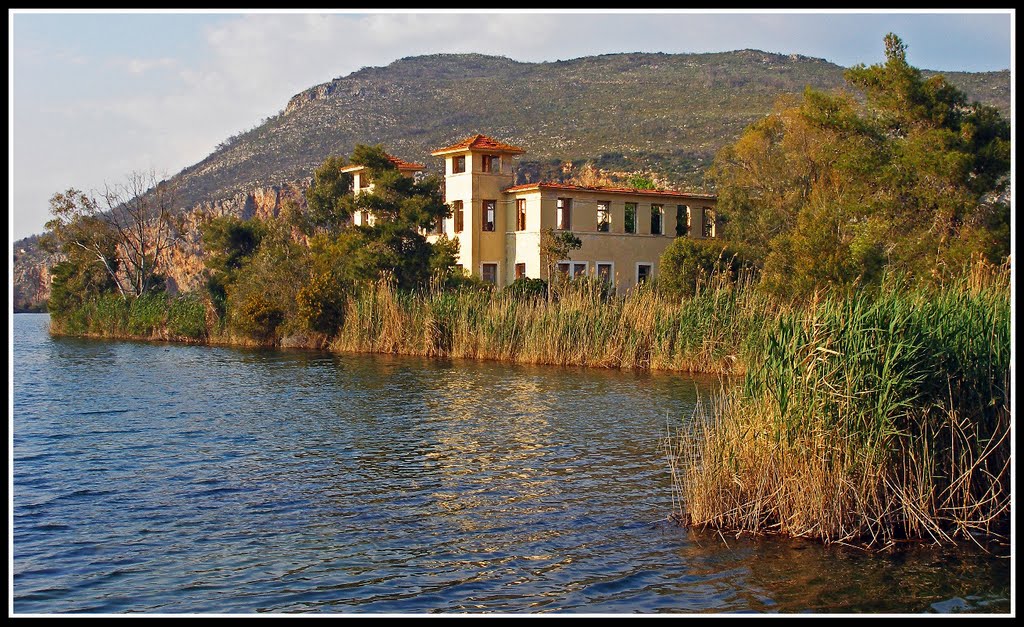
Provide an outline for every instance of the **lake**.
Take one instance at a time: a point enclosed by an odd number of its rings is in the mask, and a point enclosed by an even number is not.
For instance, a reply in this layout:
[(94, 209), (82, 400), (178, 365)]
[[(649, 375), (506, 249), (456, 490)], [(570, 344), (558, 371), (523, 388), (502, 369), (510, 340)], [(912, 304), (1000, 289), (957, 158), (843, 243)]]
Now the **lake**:
[(49, 337), (47, 315), (15, 314), (13, 338), (13, 608), (15, 613), (540, 613), (730, 613), (739, 612), (1006, 613), (1010, 611), (1010, 561), (974, 549), (913, 546), (892, 555), (771, 537), (750, 538), (682, 529), (667, 519), (672, 510), (670, 476), (662, 445), (667, 428), (690, 416), (697, 398), (718, 389), (718, 380), (677, 375), (288, 350), (263, 350)]

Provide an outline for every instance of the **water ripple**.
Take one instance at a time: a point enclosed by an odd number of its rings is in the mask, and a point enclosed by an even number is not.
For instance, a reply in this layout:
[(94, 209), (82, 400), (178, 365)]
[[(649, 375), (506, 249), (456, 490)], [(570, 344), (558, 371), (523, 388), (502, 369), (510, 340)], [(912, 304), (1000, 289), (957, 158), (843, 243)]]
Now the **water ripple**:
[(44, 316), (17, 315), (14, 334), (13, 537), (14, 610), (18, 613), (207, 613), (750, 612), (1006, 612), (1009, 606), (1008, 563), (973, 553), (912, 550), (895, 559), (776, 539), (731, 539), (682, 530), (664, 521), (671, 507), (668, 473), (658, 445), (668, 417), (689, 415), (697, 389), (714, 389), (718, 382), (667, 375), (400, 358), (48, 338)]

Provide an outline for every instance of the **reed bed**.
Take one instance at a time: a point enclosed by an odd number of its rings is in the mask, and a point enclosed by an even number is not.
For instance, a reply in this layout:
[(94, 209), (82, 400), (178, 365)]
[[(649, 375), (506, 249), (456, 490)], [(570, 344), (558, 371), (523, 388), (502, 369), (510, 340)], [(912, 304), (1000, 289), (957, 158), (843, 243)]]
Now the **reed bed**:
[(761, 337), (766, 321), (777, 315), (778, 307), (754, 290), (748, 277), (735, 282), (725, 277), (713, 277), (694, 297), (672, 302), (651, 289), (636, 289), (619, 298), (605, 298), (597, 284), (585, 283), (564, 287), (556, 299), (525, 297), (506, 292), (458, 291), (433, 289), (418, 293), (400, 292), (384, 280), (349, 297), (342, 327), (330, 345), (334, 351), (385, 353), (509, 361), (519, 363), (670, 370), (725, 374), (742, 373), (746, 365), (742, 355)]
[(677, 518), (688, 525), (757, 533), (774, 532), (838, 542), (885, 546), (905, 538), (950, 542), (957, 538), (997, 537), (1008, 532), (1010, 497), (1010, 308), (1009, 271), (980, 273), (938, 290), (908, 290), (893, 285), (877, 294), (822, 298), (804, 311), (779, 314), (760, 347), (752, 346), (743, 388), (724, 390), (700, 406), (681, 432), (669, 438)]
[[(829, 294), (796, 309), (763, 294), (750, 276), (711, 275), (690, 298), (672, 300), (645, 286), (611, 299), (594, 282), (563, 285), (552, 299), (481, 289), (402, 291), (382, 280), (347, 296), (342, 326), (333, 336), (290, 336), (291, 345), (313, 342), (339, 352), (385, 353), (526, 363), (746, 375), (742, 386), (724, 389), (701, 404), (679, 432), (669, 438), (675, 515), (683, 524), (742, 532), (775, 532), (836, 542), (887, 545), (908, 537), (942, 542), (1008, 533), (1011, 468), (1010, 325), (1010, 270), (977, 265), (967, 277), (940, 288), (912, 288), (896, 283), (852, 295)], [(153, 295), (127, 300), (108, 294), (51, 321), (53, 333), (238, 344), (282, 341), (276, 337), (262, 340), (227, 335), (201, 298)]]
[(127, 338), (149, 340), (169, 340), (185, 342), (202, 342), (208, 339), (205, 307), (201, 299), (194, 295), (172, 297), (162, 293), (124, 298), (117, 294), (107, 294), (89, 300), (62, 316), (51, 316), (51, 333), (58, 335), (70, 335), (106, 338)]

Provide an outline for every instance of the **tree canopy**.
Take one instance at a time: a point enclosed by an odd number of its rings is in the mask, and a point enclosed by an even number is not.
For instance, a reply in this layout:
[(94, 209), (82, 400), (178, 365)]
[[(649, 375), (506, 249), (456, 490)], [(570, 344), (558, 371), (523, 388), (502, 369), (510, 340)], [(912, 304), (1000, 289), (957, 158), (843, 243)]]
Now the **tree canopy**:
[(372, 187), (357, 194), (345, 194), (337, 204), (350, 216), (362, 211), (372, 219), (333, 237), (352, 241), (350, 245), (356, 254), (345, 256), (346, 274), (364, 279), (376, 279), (390, 274), (402, 289), (426, 286), (434, 271), (447, 271), (454, 263), (456, 244), (442, 236), (436, 243), (429, 243), (425, 234), (433, 230), (437, 223), (450, 215), (450, 208), (444, 203), (441, 177), (428, 176), (418, 180), (404, 175), (395, 167), (380, 146), (357, 145), (349, 162), (366, 167), (365, 175), (372, 183)]
[[(330, 156), (316, 171), (306, 197), (308, 209), (305, 215), (243, 221), (229, 216), (208, 220), (203, 227), (208, 293), (223, 324), (240, 333), (264, 342), (282, 332), (313, 331), (330, 337), (342, 327), (346, 298), (367, 284), (386, 278), (402, 289), (424, 288), (435, 275), (447, 276), (454, 264), (458, 243), (442, 237), (431, 243), (425, 234), (449, 213), (438, 176), (418, 180), (402, 175), (379, 146), (357, 145), (350, 158)], [(351, 176), (340, 171), (348, 164), (365, 166), (360, 175), (373, 184), (353, 194)], [(358, 214), (366, 218), (357, 226), (351, 218)], [(291, 230), (298, 225), (303, 234)]]
[(125, 299), (164, 289), (165, 280), (161, 272), (164, 256), (173, 245), (180, 231), (175, 215), (175, 189), (165, 181), (158, 182), (155, 173), (133, 172), (128, 175), (124, 183), (106, 186), (99, 199), (74, 188), (53, 195), (50, 200), (51, 219), (45, 224), (49, 232), (44, 241), (45, 247), (62, 252), (65, 265), (55, 281), (76, 281), (90, 275), (95, 279), (93, 266), (103, 268), (108, 278), (100, 283), (92, 279), (87, 283), (97, 288), (111, 286)]
[(771, 114), (748, 128), (737, 142), (719, 152), (709, 175), (719, 189), (718, 209), (730, 237), (753, 248), (764, 258), (764, 285), (780, 293), (806, 295), (822, 287), (848, 288), (879, 281), (886, 271), (896, 271), (923, 280), (942, 281), (956, 274), (973, 255), (999, 262), (1009, 253), (1009, 206), (999, 198), (1007, 186), (1009, 167), (1009, 124), (991, 107), (971, 102), (940, 75), (926, 79), (906, 61), (906, 45), (892, 33), (885, 38), (886, 63), (849, 68), (845, 76), (851, 86), (863, 91), (865, 103), (846, 91), (827, 93), (808, 88), (800, 98), (781, 98)]
[(314, 172), (313, 181), (306, 194), (308, 209), (305, 218), (307, 229), (310, 233), (338, 231), (350, 220), (349, 208), (344, 201), (350, 190), (353, 178), (340, 170), (347, 164), (346, 158), (339, 156), (330, 156)]

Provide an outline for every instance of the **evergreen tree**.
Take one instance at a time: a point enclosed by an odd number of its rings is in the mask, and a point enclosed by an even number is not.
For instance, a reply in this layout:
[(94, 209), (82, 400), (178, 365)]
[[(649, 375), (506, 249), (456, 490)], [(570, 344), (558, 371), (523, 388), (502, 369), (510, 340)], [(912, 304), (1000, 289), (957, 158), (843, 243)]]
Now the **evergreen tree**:
[(719, 152), (709, 176), (719, 187), (719, 208), (729, 237), (750, 246), (764, 261), (764, 285), (776, 292), (804, 296), (824, 287), (847, 289), (876, 282), (890, 269), (926, 280), (944, 280), (956, 274), (972, 256), (981, 255), (999, 262), (1009, 253), (1008, 206), (998, 200), (1009, 178), (1009, 126), (993, 108), (971, 102), (940, 76), (924, 79), (920, 71), (907, 64), (903, 41), (891, 34), (885, 38), (887, 63), (870, 67), (856, 66), (845, 73), (848, 82), (866, 93), (866, 106), (844, 92), (826, 93), (808, 88), (800, 99), (781, 98), (772, 114), (749, 127), (737, 142)]
[(351, 265), (346, 274), (364, 279), (380, 278), (386, 275), (392, 276), (400, 288), (408, 289), (427, 286), (434, 271), (447, 272), (454, 263), (456, 245), (443, 237), (436, 244), (428, 242), (425, 233), (432, 231), (439, 221), (450, 215), (450, 208), (444, 203), (440, 177), (430, 176), (418, 180), (401, 174), (380, 147), (360, 145), (353, 150), (351, 163), (364, 166), (373, 187), (356, 195), (348, 194), (338, 203), (349, 216), (362, 211), (372, 216), (371, 224), (363, 224), (353, 228), (359, 235), (345, 234), (344, 238), (359, 242), (358, 253), (349, 257), (345, 262)]

